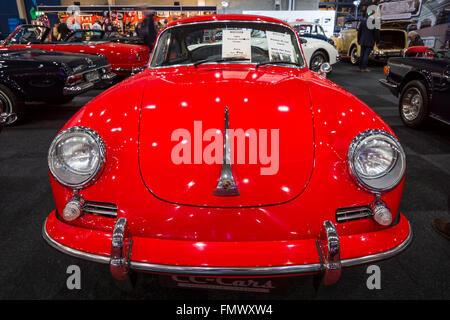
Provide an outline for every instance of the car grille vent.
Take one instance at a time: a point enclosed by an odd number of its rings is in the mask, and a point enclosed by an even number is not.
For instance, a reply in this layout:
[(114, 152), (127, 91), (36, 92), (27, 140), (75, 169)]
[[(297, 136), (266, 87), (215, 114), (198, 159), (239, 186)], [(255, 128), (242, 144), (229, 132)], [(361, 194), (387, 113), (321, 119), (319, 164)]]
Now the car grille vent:
[(117, 210), (118, 210), (116, 205), (112, 203), (98, 202), (90, 201), (86, 201), (83, 207), (83, 213), (100, 215), (104, 216), (113, 217), (117, 217)]
[(339, 223), (362, 219), (371, 217), (373, 214), (372, 210), (368, 207), (364, 206), (360, 207), (358, 207), (342, 208), (336, 210), (336, 221)]

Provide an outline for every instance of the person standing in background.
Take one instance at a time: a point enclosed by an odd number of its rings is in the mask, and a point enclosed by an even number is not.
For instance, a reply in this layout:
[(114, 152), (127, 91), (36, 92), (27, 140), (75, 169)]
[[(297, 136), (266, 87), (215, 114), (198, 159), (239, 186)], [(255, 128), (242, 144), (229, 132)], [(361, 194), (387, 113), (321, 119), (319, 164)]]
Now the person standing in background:
[(367, 67), (370, 54), (375, 44), (379, 42), (380, 38), (380, 34), (379, 29), (374, 28), (370, 29), (368, 26), (368, 19), (373, 13), (373, 11), (368, 11), (366, 16), (360, 23), (358, 27), (357, 40), (361, 50), (360, 55), (360, 72), (367, 72), (371, 71)]
[(95, 20), (94, 24), (92, 26), (92, 30), (102, 30), (102, 26), (100, 24), (99, 20)]
[(57, 27), (57, 32), (58, 32), (56, 40), (60, 41), (61, 40), (65, 39), (70, 32), (70, 30), (62, 17), (58, 17), (60, 22)]
[(148, 11), (144, 20), (143, 21), (141, 30), (143, 35), (145, 45), (149, 47), (151, 51), (152, 50), (154, 42), (155, 42), (157, 35), (156, 27), (155, 26), (154, 13), (150, 11)]
[(419, 34), (415, 31), (410, 31), (408, 34), (409, 44), (408, 46), (410, 47), (415, 46), (424, 46), (424, 43)]

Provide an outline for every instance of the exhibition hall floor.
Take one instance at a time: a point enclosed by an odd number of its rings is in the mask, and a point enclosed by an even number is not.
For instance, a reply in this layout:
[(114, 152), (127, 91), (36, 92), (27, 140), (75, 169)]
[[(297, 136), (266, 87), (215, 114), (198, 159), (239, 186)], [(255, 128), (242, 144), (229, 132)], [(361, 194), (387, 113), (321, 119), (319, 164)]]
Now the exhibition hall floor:
[[(399, 256), (377, 264), (381, 269), (381, 290), (369, 290), (366, 285), (368, 275), (365, 266), (343, 270), (341, 279), (337, 285), (314, 292), (311, 277), (292, 280), (290, 286), (281, 293), (272, 294), (169, 288), (161, 286), (157, 278), (143, 274), (139, 275), (135, 290), (130, 293), (125, 293), (116, 288), (109, 273), (108, 266), (79, 260), (63, 254), (50, 247), (41, 237), (42, 223), (54, 206), (48, 175), (47, 162), (47, 150), (52, 140), (63, 125), (80, 107), (102, 91), (96, 90), (75, 98), (71, 103), (64, 105), (52, 105), (34, 104), (27, 106), (28, 119), (18, 126), (5, 128), (0, 136), (0, 299), (208, 299), (421, 299), (442, 299), (450, 297), (450, 242), (434, 232), (430, 221), (437, 217), (449, 220), (450, 188), (450, 127), (433, 121), (427, 129), (418, 131), (405, 127), (398, 116), (397, 99), (378, 83), (378, 79), (383, 78), (382, 65), (373, 65), (371, 73), (360, 73), (357, 68), (344, 61), (335, 66), (329, 78), (355, 95), (375, 110), (393, 129), (401, 141), (407, 155), (407, 174), (401, 209), (410, 221), (414, 232), (413, 244)], [(81, 268), (81, 290), (68, 290), (66, 284), (68, 266), (76, 264)]]

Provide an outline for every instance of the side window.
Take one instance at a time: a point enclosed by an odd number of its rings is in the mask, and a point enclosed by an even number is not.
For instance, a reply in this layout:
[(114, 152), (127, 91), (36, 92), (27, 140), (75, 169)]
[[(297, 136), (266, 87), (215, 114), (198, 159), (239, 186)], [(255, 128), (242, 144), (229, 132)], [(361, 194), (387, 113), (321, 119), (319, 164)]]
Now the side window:
[(162, 65), (164, 61), (166, 61), (168, 54), (168, 46), (167, 44), (170, 40), (170, 32), (164, 32), (161, 36), (158, 42), (154, 53), (154, 57), (152, 65)]

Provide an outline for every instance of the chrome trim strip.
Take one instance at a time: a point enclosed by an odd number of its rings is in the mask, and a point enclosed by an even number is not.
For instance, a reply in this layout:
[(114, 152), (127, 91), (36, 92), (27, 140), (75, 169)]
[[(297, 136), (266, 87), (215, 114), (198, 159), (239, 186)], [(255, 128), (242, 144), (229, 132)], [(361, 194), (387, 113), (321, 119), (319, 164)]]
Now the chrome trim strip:
[(387, 87), (396, 89), (398, 86), (399, 85), (390, 82), (385, 79), (379, 79), (379, 81), (382, 85), (387, 86)]
[(45, 241), (52, 247), (64, 253), (76, 258), (80, 258), (86, 260), (98, 263), (109, 264), (111, 258), (104, 256), (98, 255), (85, 252), (70, 248), (61, 244), (50, 237), (46, 230), (46, 226), (47, 218), (43, 224), (42, 231), (42, 235)]
[[(234, 22), (249, 23), (258, 23), (271, 24), (285, 27), (293, 32), (297, 41), (298, 48), (300, 49), (300, 54), (302, 58), (302, 64), (299, 68), (298, 66), (294, 67), (292, 65), (286, 66), (279, 65), (280, 67), (289, 68), (293, 68), (302, 69), (306, 67), (306, 63), (305, 58), (303, 54), (302, 48), (299, 41), (299, 38), (295, 29), (288, 25), (278, 23), (269, 21), (259, 20), (225, 20), (215, 19), (217, 20), (200, 21), (185, 23), (178, 23), (174, 25), (167, 27), (161, 31), (158, 35), (157, 39), (155, 41), (155, 46), (149, 58), (148, 69), (161, 69), (178, 67), (183, 66), (191, 66), (195, 63), (187, 64), (180, 64), (168, 66), (151, 66), (152, 62), (154, 58), (154, 54), (156, 51), (156, 45), (158, 45), (159, 40), (162, 34), (167, 31), (175, 27), (187, 26), (192, 25), (198, 24), (213, 23), (230, 23)], [(257, 65), (256, 64), (251, 65)]]
[(225, 107), (225, 121), (224, 130), (223, 161), (219, 181), (217, 186), (213, 193), (216, 196), (238, 196), (240, 195), (239, 191), (236, 186), (233, 174), (231, 165), (232, 161), (231, 156), (229, 136), (229, 120), (228, 107)]
[[(155, 264), (130, 261), (130, 268), (136, 270), (141, 271), (170, 274), (199, 275), (253, 276), (262, 275), (293, 274), (322, 272), (321, 263), (312, 264), (285, 266), (265, 267), (205, 267), (183, 266), (178, 266)], [(406, 249), (411, 242), (413, 237), (413, 233), (410, 225), (408, 221), (410, 232), (406, 240), (393, 249), (377, 254), (350, 259), (341, 260), (342, 267), (348, 267), (386, 259), (398, 254)], [(110, 260), (109, 257), (92, 254), (73, 249), (63, 245), (57, 242), (48, 235), (45, 227), (47, 219), (43, 225), (43, 237), (50, 246), (62, 252), (74, 257), (100, 263), (109, 264)]]
[(90, 82), (81, 82), (83, 83), (73, 85), (71, 86), (64, 86), (63, 89), (63, 95), (70, 95), (77, 94), (84, 91), (89, 89), (93, 87), (94, 85), (94, 83)]

